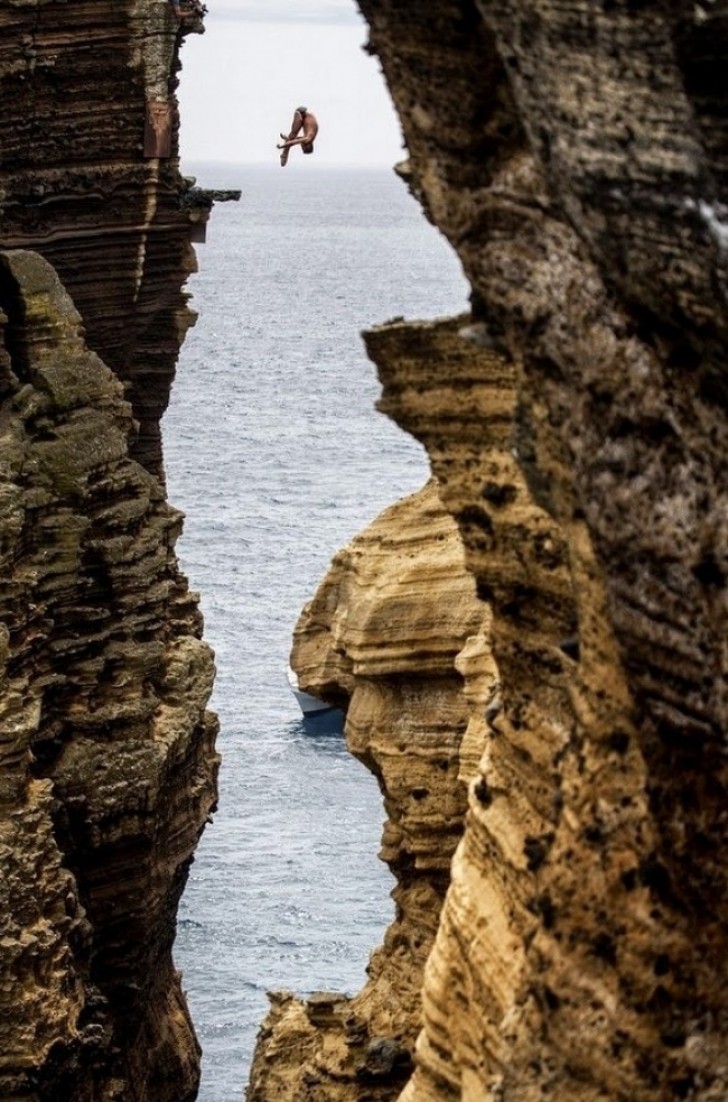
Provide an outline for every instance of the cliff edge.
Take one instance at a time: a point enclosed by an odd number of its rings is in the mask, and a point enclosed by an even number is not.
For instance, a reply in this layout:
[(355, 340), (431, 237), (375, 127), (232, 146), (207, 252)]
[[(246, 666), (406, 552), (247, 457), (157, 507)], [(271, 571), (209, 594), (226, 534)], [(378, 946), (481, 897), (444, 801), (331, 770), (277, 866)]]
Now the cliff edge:
[(0, 747), (2, 757), (0, 843), (0, 1094), (3, 1098), (85, 1102), (194, 1099), (199, 1078), (199, 1050), (171, 954), (178, 902), (197, 840), (216, 801), (215, 718), (205, 710), (215, 672), (194, 595), (179, 571), (174, 552), (183, 517), (166, 502), (159, 429), (181, 341), (193, 318), (181, 287), (194, 267), (190, 233), (207, 212), (184, 200), (190, 189), (179, 175), (176, 158), (175, 72), (182, 33), (167, 4), (8, 0), (0, 10), (0, 86), (4, 108), (0, 172)]
[[(456, 521), (479, 598), (489, 611), (488, 645), (467, 644), (458, 661), (469, 706), (467, 812), (422, 989), (422, 1026), (408, 1083), (359, 1080), (335, 1098), (366, 1099), (609, 1102), (719, 1101), (728, 1093), (726, 793), (726, 373), (728, 226), (726, 215), (728, 12), (724, 4), (509, 2), (359, 0), (402, 126), (410, 158), (398, 169), (427, 214), (456, 249), (472, 287), (472, 317), (452, 323), (388, 324), (365, 335), (383, 384), (382, 409), (426, 445), (442, 501)], [(329, 1098), (304, 1082), (295, 1099)], [(481, 690), (496, 679), (497, 700)]]

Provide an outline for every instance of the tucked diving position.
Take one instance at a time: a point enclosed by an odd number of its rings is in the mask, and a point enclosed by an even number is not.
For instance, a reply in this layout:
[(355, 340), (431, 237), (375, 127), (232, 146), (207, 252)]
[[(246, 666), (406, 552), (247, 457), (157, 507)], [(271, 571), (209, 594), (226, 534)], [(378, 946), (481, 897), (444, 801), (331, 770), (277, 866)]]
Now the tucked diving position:
[(280, 133), (280, 137), (284, 140), (276, 146), (281, 152), (280, 160), (281, 166), (285, 166), (287, 162), (290, 148), (296, 145), (300, 145), (304, 154), (314, 153), (314, 142), (319, 129), (318, 121), (313, 113), (303, 106), (299, 106), (295, 110), (289, 134)]

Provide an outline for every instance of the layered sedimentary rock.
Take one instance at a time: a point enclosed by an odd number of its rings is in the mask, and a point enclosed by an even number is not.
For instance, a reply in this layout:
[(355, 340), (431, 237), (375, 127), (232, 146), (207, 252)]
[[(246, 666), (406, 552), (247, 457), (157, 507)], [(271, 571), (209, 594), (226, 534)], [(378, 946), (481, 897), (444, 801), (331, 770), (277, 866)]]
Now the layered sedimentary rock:
[[(469, 566), (492, 608), (491, 653), (467, 649), (458, 657), (470, 680), (489, 676), (495, 662), (500, 695), (493, 703), (471, 697), (470, 744), (481, 756), (472, 775), (467, 831), (452, 866), (452, 879), (424, 989), (425, 1030), (419, 1044), (421, 1065), (403, 1097), (463, 1097), (485, 1091), (528, 1097), (527, 1091), (548, 1089), (541, 1076), (542, 1016), (561, 1008), (561, 1039), (582, 1061), (585, 1097), (594, 1097), (595, 1078), (607, 1097), (614, 1097), (618, 1062), (600, 1059), (596, 1046), (582, 1047), (588, 1012), (595, 1014), (604, 983), (605, 960), (613, 957), (618, 939), (648, 954), (666, 950), (645, 927), (641, 907), (633, 918), (623, 909), (621, 873), (632, 872), (638, 840), (652, 842), (645, 809), (643, 764), (633, 752), (629, 696), (614, 643), (603, 621), (604, 599), (587, 536), (575, 522), (566, 536), (530, 493), (514, 454), (514, 368), (489, 351), (475, 358), (462, 346), (482, 338), (482, 328), (461, 321), (428, 325), (390, 325), (366, 335), (370, 352), (379, 364), (384, 387), (382, 406), (427, 445), (444, 501), (457, 519)], [(508, 1083), (501, 1070), (509, 1065), (508, 1046), (528, 1048), (516, 1082)], [(583, 870), (598, 851), (600, 866), (582, 899)], [(563, 938), (572, 940), (575, 962), (564, 963), (559, 949)], [(574, 713), (597, 743), (585, 750)], [(550, 1072), (555, 1093), (566, 1090), (563, 1075)], [(603, 853), (607, 837), (616, 849), (611, 861)], [(568, 1001), (563, 993), (569, 982), (575, 985)]]
[[(36, 249), (54, 265), (82, 317), (88, 344), (125, 383), (139, 428), (132, 442), (133, 455), (159, 476), (162, 472), (159, 421), (166, 407), (180, 344), (193, 318), (182, 285), (196, 264), (189, 236), (194, 213), (183, 201), (189, 186), (178, 174), (176, 89), (179, 45), (183, 35), (168, 3), (139, 0), (116, 2), (45, 0), (9, 0), (0, 9), (0, 80), (4, 109), (3, 133), (0, 142), (0, 247)], [(202, 29), (194, 23), (184, 31)]]
[(198, 1052), (170, 955), (176, 908), (197, 839), (214, 800), (214, 721), (204, 712), (213, 677), (211, 653), (200, 638), (199, 612), (177, 571), (172, 548), (182, 519), (166, 502), (158, 481), (127, 455), (132, 415), (120, 382), (84, 344), (79, 317), (52, 268), (33, 252), (0, 253), (2, 400), (2, 664), (3, 944), (1, 1090), (4, 1097), (103, 1099), (194, 1097)]
[[(382, 409), (426, 444), (444, 501), (457, 522), (479, 595), (492, 611), (489, 645), (467, 644), (459, 660), (473, 713), (464, 744), (470, 765), (483, 747), (470, 784), (465, 833), (452, 862), (451, 881), (425, 976), (416, 1066), (401, 1101), (477, 1099), (661, 1102), (675, 1098), (717, 1102), (728, 1094), (728, 1003), (726, 999), (726, 580), (728, 576), (726, 486), (726, 98), (727, 10), (725, 4), (596, 3), (359, 0), (406, 136), (409, 159), (399, 172), (458, 253), (472, 286), (472, 318), (438, 325), (388, 325), (366, 336), (384, 386)], [(474, 372), (463, 343), (488, 355)], [(516, 389), (512, 402), (502, 402), (507, 375)], [(481, 687), (500, 682), (497, 703)], [(365, 1099), (364, 1085), (345, 1097)]]
[(215, 719), (205, 710), (214, 672), (195, 599), (179, 571), (173, 550), (183, 519), (165, 500), (159, 429), (181, 340), (192, 319), (182, 287), (194, 263), (189, 241), (192, 223), (208, 216), (177, 172), (174, 96), (180, 30), (167, 4), (8, 0), (0, 9), (0, 87), (4, 107), (0, 154), (0, 684), (0, 1094), (4, 1099), (151, 1100), (194, 1099), (199, 1077), (199, 1051), (171, 954), (177, 904), (198, 837), (215, 803)]
[(420, 989), (423, 965), (431, 947), (448, 878), (450, 860), (462, 829), (465, 789), (459, 777), (459, 748), (468, 719), (461, 678), (452, 663), (468, 638), (481, 632), (488, 612), (476, 598), (472, 577), (466, 571), (455, 524), (441, 505), (434, 483), (389, 509), (336, 556), (314, 599), (305, 607), (295, 633), (292, 661), (303, 689), (347, 707), (347, 746), (378, 776), (387, 815), (380, 855), (395, 875), (395, 918), (369, 965), (367, 986), (355, 999), (325, 992), (303, 1002), (278, 992), (261, 1035), (248, 1091), (249, 1102), (315, 1099), (328, 1102), (362, 1096), (379, 1102), (396, 1096), (411, 1072), (414, 1043), (420, 1024)]

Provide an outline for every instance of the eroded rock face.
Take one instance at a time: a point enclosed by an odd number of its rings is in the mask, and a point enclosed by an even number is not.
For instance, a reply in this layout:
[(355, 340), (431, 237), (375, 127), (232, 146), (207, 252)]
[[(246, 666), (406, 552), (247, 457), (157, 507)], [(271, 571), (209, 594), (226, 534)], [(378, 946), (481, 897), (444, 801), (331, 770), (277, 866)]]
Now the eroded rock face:
[[(493, 603), (493, 647), (503, 686), (503, 717), (482, 762), (485, 802), (474, 796), (426, 989), (421, 1065), (404, 1097), (611, 1098), (720, 1098), (727, 1090), (724, 977), (707, 963), (725, 957), (725, 419), (725, 253), (722, 221), (725, 93), (715, 78), (725, 50), (724, 6), (505, 4), (438, 3), (427, 7), (361, 0), (411, 150), (408, 176), (431, 216), (456, 247), (473, 286), (474, 325), (515, 364), (519, 391), (510, 445), (535, 499), (559, 527), (550, 538), (572, 575), (572, 622), (537, 646), (538, 626), (557, 605), (541, 606), (542, 580), (549, 568), (528, 530), (499, 573), (487, 559), (488, 537), (499, 554), (501, 504), (480, 490), (485, 546), (463, 510), (470, 480), (462, 469), (463, 491), (449, 488), (482, 593)], [(390, 397), (390, 412), (419, 432), (398, 397)], [(521, 642), (533, 661), (516, 666)], [(434, 409), (428, 446), (437, 443)]]
[(466, 705), (454, 660), (468, 638), (482, 631), (488, 611), (475, 597), (473, 580), (466, 570), (455, 524), (441, 504), (434, 482), (421, 491), (390, 508), (334, 558), (330, 570), (297, 624), (292, 658), (302, 689), (347, 706), (346, 735), (348, 747), (378, 776), (387, 815), (380, 854), (395, 875), (396, 916), (368, 967), (369, 983), (355, 999), (325, 992), (303, 1003), (286, 993), (276, 995), (260, 1036), (248, 1092), (249, 1102), (342, 1101), (359, 1096), (382, 1101), (396, 1097), (411, 1072), (414, 1043), (420, 1024), (420, 990), (423, 967), (433, 941), (451, 859), (462, 829), (465, 789), (459, 777), (459, 748), (467, 722)]
[(99, 1099), (193, 1099), (198, 1076), (198, 1050), (171, 957), (176, 909), (194, 847), (215, 799), (214, 718), (204, 711), (214, 677), (211, 652), (200, 639), (200, 614), (176, 568), (173, 549), (181, 518), (166, 502), (157, 480), (127, 455), (131, 413), (118, 380), (85, 345), (78, 315), (52, 268), (34, 253), (0, 254), (0, 391), (2, 402), (0, 505), (2, 664), (2, 942), (3, 946), (0, 1087), (3, 1097)]
[(177, 906), (196, 842), (215, 801), (215, 718), (205, 711), (214, 673), (195, 598), (180, 575), (173, 549), (183, 518), (165, 500), (159, 427), (184, 332), (193, 319), (182, 287), (195, 262), (189, 242), (192, 223), (206, 220), (208, 209), (184, 202), (190, 188), (177, 172), (174, 88), (181, 32), (168, 4), (8, 0), (0, 9), (0, 87), (4, 109), (0, 177), (0, 480), (0, 941), (0, 1096), (88, 1102), (195, 1098), (199, 1073), (199, 1051), (171, 955)]
[[(403, 1098), (477, 1097), (485, 1091), (521, 1097), (572, 1089), (550, 1054), (550, 1085), (537, 1069), (549, 1044), (563, 1045), (581, 1078), (598, 1076), (606, 1097), (612, 1097), (623, 1067), (599, 1053), (598, 1042), (582, 1048), (589, 1013), (596, 1017), (616, 945), (641, 946), (649, 981), (654, 953), (667, 951), (640, 904), (631, 916), (623, 898), (638, 888), (635, 857), (641, 844), (652, 841), (644, 793), (644, 767), (634, 749), (630, 699), (616, 649), (604, 617), (604, 598), (584, 524), (573, 523), (567, 537), (531, 494), (514, 455), (515, 369), (490, 349), (472, 352), (469, 346), (482, 344), (482, 329), (466, 319), (428, 325), (391, 324), (366, 335), (384, 385), (381, 406), (426, 445), (441, 485), (441, 497), (458, 521), (469, 567), (493, 606), (488, 648), (473, 640), (459, 656), (470, 707), (469, 735), (462, 743), (463, 772), (470, 780), (468, 824), (452, 865), (452, 877), (424, 987), (425, 1028), (419, 1043), (419, 1066)], [(584, 883), (584, 872), (597, 854), (599, 871)], [(574, 1097), (594, 1097), (593, 1079)], [(585, 746), (582, 733), (588, 724), (593, 745)], [(569, 943), (575, 959), (564, 959), (563, 942)], [(495, 675), (499, 695), (488, 692)], [(558, 1034), (551, 1020), (559, 1009)], [(627, 1015), (618, 1027), (627, 1036)]]
[[(489, 632), (468, 642), (458, 660), (472, 714), (460, 750), (469, 783), (468, 810), (423, 987), (423, 1025), (414, 1072), (400, 1102), (458, 1099), (663, 1102), (675, 1098), (717, 1102), (728, 1095), (726, 957), (726, 521), (726, 89), (726, 4), (597, 3), (358, 0), (403, 126), (410, 159), (399, 169), (427, 213), (456, 249), (472, 286), (472, 318), (436, 325), (388, 325), (365, 338), (384, 385), (382, 409), (426, 444), (444, 502), (457, 522), (479, 596), (491, 606)], [(367, 1098), (363, 1083), (346, 1097)]]
[[(138, 428), (131, 442), (132, 455), (161, 478), (163, 474), (159, 421), (166, 408), (180, 345), (194, 318), (181, 287), (196, 265), (189, 230), (200, 214), (183, 203), (189, 186), (178, 172), (176, 86), (181, 31), (168, 3), (135, 0), (100, 5), (93, 0), (74, 2), (10, 0), (0, 8), (0, 87), (4, 109), (0, 187), (0, 247), (35, 249), (55, 267), (82, 317), (88, 344), (125, 383)], [(149, 105), (156, 105), (165, 121), (159, 157), (149, 156)]]

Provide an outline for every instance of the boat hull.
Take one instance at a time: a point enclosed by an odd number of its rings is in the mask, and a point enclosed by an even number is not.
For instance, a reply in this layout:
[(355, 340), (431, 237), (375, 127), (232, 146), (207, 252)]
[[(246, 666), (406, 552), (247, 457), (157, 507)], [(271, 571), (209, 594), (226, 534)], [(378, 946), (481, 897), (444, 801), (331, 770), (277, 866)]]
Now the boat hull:
[(291, 690), (298, 703), (304, 717), (310, 717), (324, 714), (336, 710), (335, 707), (301, 690), (298, 684), (298, 678), (294, 670), (289, 666), (288, 675), (288, 679)]

